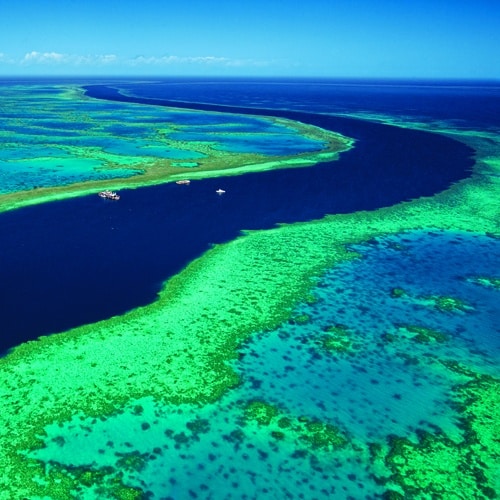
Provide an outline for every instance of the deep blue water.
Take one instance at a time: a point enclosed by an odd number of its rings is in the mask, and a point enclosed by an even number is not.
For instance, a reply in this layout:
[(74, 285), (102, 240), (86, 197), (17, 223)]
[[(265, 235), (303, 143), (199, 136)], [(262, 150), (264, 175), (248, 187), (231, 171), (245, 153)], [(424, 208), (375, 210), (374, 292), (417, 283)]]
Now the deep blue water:
[(131, 82), (121, 82), (116, 85), (128, 94), (140, 97), (163, 99), (167, 98), (176, 101), (185, 101), (232, 106), (236, 103), (242, 106), (257, 108), (290, 109), (318, 113), (357, 113), (362, 112), (387, 114), (425, 120), (434, 119), (451, 121), (456, 128), (483, 128), (493, 126), (498, 129), (500, 110), (500, 81), (479, 81), (387, 80), (383, 80), (281, 79), (191, 79), (179, 79), (158, 80), (146, 86)]
[[(309, 167), (192, 182), (190, 186), (169, 185), (122, 191), (122, 199), (117, 203), (102, 201), (96, 195), (20, 209), (0, 215), (0, 301), (2, 312), (0, 328), (0, 352), (29, 339), (113, 316), (152, 301), (164, 280), (176, 273), (213, 244), (231, 240), (243, 229), (264, 229), (280, 223), (312, 220), (328, 214), (370, 210), (422, 196), (430, 196), (468, 175), (473, 164), (472, 151), (462, 144), (439, 135), (387, 126), (358, 120), (290, 110), (248, 109), (246, 86), (240, 84), (226, 85), (231, 91), (228, 96), (230, 107), (184, 103), (175, 105), (193, 108), (288, 117), (340, 132), (357, 140), (355, 149), (342, 154), (339, 161)], [(105, 85), (88, 87), (89, 95), (152, 104), (148, 99), (122, 97)], [(307, 85), (303, 85), (303, 101), (322, 99), (323, 111), (331, 103), (332, 111), (336, 105), (331, 94), (310, 95)], [(145, 95), (160, 87), (134, 84), (134, 89)], [(191, 86), (190, 101), (199, 100), (200, 85)], [(358, 96), (369, 100), (371, 88), (357, 87)], [(392, 109), (394, 96), (389, 92), (384, 96), (388, 109)], [(167, 105), (171, 96), (164, 91), (158, 104)], [(216, 196), (215, 191), (219, 186), (226, 190), (225, 196)], [(456, 97), (455, 109), (462, 100)]]

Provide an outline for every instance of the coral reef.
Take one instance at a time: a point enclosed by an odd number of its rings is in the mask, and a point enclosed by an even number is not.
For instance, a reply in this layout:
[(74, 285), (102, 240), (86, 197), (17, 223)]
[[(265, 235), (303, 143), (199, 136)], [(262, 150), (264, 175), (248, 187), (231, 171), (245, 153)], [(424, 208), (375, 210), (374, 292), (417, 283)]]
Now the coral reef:
[(441, 433), (418, 432), (418, 439), (416, 443), (409, 439), (392, 436), (389, 440), (389, 451), (385, 458), (385, 463), (392, 473), (387, 484), (389, 490), (398, 493), (404, 493), (404, 497), (421, 498), (425, 497), (454, 498), (459, 491), (464, 498), (497, 498), (500, 451), (500, 445), (497, 438), (500, 427), (500, 409), (498, 403), (498, 395), (500, 388), (500, 381), (488, 376), (480, 376), (468, 370), (466, 375), (473, 376), (472, 380), (455, 388), (454, 399), (462, 432), (462, 439), (455, 441)]
[(279, 441), (287, 439), (294, 443), (298, 452), (300, 449), (311, 450), (327, 450), (331, 451), (345, 446), (348, 442), (347, 438), (334, 426), (330, 424), (316, 421), (304, 416), (294, 417), (282, 411), (275, 406), (261, 401), (253, 401), (246, 406), (244, 415), (246, 421), (255, 422), (261, 426), (266, 427), (271, 437)]
[(422, 326), (414, 325), (401, 324), (397, 326), (399, 330), (403, 335), (407, 335), (413, 340), (420, 343), (437, 342), (445, 342), (448, 340), (448, 336), (441, 332)]

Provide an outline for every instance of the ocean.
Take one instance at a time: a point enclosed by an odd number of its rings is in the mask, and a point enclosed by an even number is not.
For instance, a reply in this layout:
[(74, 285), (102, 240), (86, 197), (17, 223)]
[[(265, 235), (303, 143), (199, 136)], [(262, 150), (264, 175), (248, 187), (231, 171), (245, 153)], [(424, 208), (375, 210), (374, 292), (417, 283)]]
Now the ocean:
[[(242, 230), (270, 228), (277, 224), (309, 221), (326, 215), (377, 209), (424, 196), (431, 196), (470, 174), (473, 163), (473, 151), (463, 144), (439, 135), (366, 121), (295, 110), (296, 101), (288, 101), (273, 115), (299, 120), (347, 135), (358, 141), (353, 149), (342, 154), (338, 161), (322, 163), (310, 168), (271, 171), (232, 177), (194, 181), (187, 192), (172, 184), (122, 191), (121, 204), (104, 204), (94, 195), (21, 209), (0, 215), (0, 231), (2, 243), (2, 263), (0, 277), (3, 285), (0, 299), (4, 305), (3, 326), (0, 349), (5, 350), (30, 339), (111, 317), (153, 301), (163, 282), (214, 244), (234, 239)], [(269, 114), (269, 110), (209, 105), (209, 109), (241, 114)], [(248, 92), (256, 88), (239, 82), (230, 89), (240, 98), (234, 104), (247, 104)], [(135, 85), (130, 88), (141, 95), (149, 91), (154, 96), (162, 89), (170, 90), (172, 85)], [(93, 96), (107, 96), (108, 87), (93, 86), (86, 92)], [(308, 84), (304, 89), (305, 98), (316, 98), (316, 88)], [(323, 110), (336, 96), (336, 86), (331, 94), (324, 95)], [(200, 81), (192, 85), (192, 99), (199, 98)], [(264, 85), (266, 100), (273, 99), (267, 93), (274, 91), (277, 84)], [(227, 192), (227, 196), (214, 198), (214, 192), (221, 185)], [(208, 106), (191, 104), (192, 108), (205, 110)], [(359, 90), (362, 104), (368, 98)], [(220, 91), (226, 95), (227, 82)], [(292, 84), (295, 97), (298, 84)], [(219, 88), (210, 84), (208, 90)]]
[[(258, 121), (263, 117), (285, 118), (343, 134), (355, 142), (336, 159), (307, 166), (192, 180), (188, 187), (171, 183), (120, 190), (120, 201), (101, 200), (96, 193), (0, 212), (0, 362), (2, 410), (0, 460), (7, 472), (0, 484), (11, 498), (149, 498), (153, 499), (328, 498), (495, 498), (498, 493), (498, 391), (500, 387), (499, 288), (498, 177), (500, 94), (499, 82), (437, 81), (170, 78), (152, 79), (4, 81), (10, 99), (36, 84), (33, 98), (78, 88), (83, 100), (75, 107), (66, 95), (62, 110), (82, 115), (44, 149), (52, 167), (36, 171), (42, 182), (73, 183), (66, 175), (43, 177), (66, 157), (87, 147), (74, 176), (89, 181), (108, 175), (138, 176), (122, 158), (162, 151), (162, 142), (148, 131), (166, 112), (175, 123), (191, 127), (179, 140), (205, 140), (212, 127), (222, 131), (218, 146), (233, 152), (275, 154), (285, 151), (290, 137), (276, 124)], [(49, 112), (15, 132), (32, 138), (30, 151), (43, 147), (48, 128), (61, 128)], [(89, 151), (114, 155), (115, 175), (93, 164)], [(22, 153), (10, 134), (1, 136), (9, 155), (0, 166), (5, 169)], [(292, 152), (308, 152), (316, 147), (310, 138), (294, 138)], [(96, 135), (92, 112), (106, 124), (106, 138)], [(19, 189), (16, 176), (4, 175), (5, 190)], [(193, 159), (173, 147), (170, 156), (184, 162)]]

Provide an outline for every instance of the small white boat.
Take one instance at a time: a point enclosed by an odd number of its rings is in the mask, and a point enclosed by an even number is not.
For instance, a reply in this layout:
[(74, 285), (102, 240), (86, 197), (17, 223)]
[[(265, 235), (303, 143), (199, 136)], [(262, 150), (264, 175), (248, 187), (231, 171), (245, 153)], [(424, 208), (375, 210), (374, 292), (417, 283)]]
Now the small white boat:
[(226, 192), (225, 190), (218, 188), (220, 189), (216, 190), (216, 193), (220, 195), (225, 193)]
[(183, 185), (189, 185), (191, 181), (186, 179), (184, 180), (182, 180), (176, 181), (176, 184)]
[(106, 190), (98, 193), (98, 196), (104, 199), (117, 200), (121, 199), (120, 198), (120, 197), (116, 192), (108, 190)]

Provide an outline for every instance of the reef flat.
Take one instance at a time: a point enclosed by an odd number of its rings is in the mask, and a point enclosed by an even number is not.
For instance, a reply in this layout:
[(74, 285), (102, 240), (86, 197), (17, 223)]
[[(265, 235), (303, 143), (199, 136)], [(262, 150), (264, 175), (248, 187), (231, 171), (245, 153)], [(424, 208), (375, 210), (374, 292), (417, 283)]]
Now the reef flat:
[(305, 166), (334, 159), (338, 153), (352, 148), (352, 140), (336, 133), (283, 118), (261, 117), (239, 117), (233, 114), (215, 113), (94, 100), (85, 96), (78, 85), (45, 85), (32, 83), (28, 85), (1, 85), (0, 90), (2, 101), (0, 166), (2, 173), (0, 188), (0, 211), (93, 193), (106, 189), (132, 188), (169, 182), (185, 178), (199, 178), (298, 166)]
[[(328, 271), (363, 260), (362, 245), (374, 240), (398, 255), (405, 255), (405, 234), (443, 235), (451, 240), (469, 237), (498, 246), (498, 178), (500, 146), (492, 136), (485, 139), (473, 133), (459, 137), (473, 145), (478, 156), (472, 176), (437, 195), (372, 211), (330, 216), (306, 223), (285, 225), (265, 231), (250, 231), (228, 243), (214, 247), (165, 284), (157, 302), (127, 314), (19, 346), (0, 361), (1, 435), (0, 463), (3, 471), (0, 498), (107, 498), (180, 497), (194, 494), (227, 498), (254, 493), (272, 498), (283, 493), (313, 497), (332, 495), (375, 497), (452, 498), (459, 487), (467, 498), (493, 498), (498, 488), (498, 442), (494, 441), (498, 360), (474, 352), (468, 365), (451, 349), (446, 359), (430, 356), (437, 343), (447, 349), (448, 330), (414, 323), (395, 323), (387, 336), (373, 342), (373, 359), (390, 349), (397, 354), (398, 366), (422, 363), (419, 369), (446, 372), (456, 419), (422, 424), (393, 436), (359, 436), (333, 411), (321, 418), (298, 413), (287, 401), (280, 401), (278, 388), (258, 394), (261, 380), (244, 372), (253, 354), (261, 352), (250, 345), (255, 337), (286, 340), (289, 331), (280, 327), (291, 322), (293, 329), (310, 326), (311, 310), (297, 310), (297, 303), (321, 304), (321, 296), (314, 291)], [(319, 329), (319, 340), (306, 345), (313, 360), (336, 360), (364, 370), (356, 356), (365, 342), (362, 329), (341, 321)], [(399, 282), (397, 273), (385, 292), (392, 307), (419, 307), (438, 318), (478, 314), (471, 309), (440, 308), (414, 299), (429, 296)], [(339, 336), (345, 349), (333, 349), (324, 336)], [(420, 349), (420, 359), (408, 357), (407, 343)], [(449, 463), (456, 465), (461, 473), (450, 482)], [(487, 276), (481, 269), (480, 279), (494, 283), (498, 276)], [(344, 302), (368, 307), (353, 296)], [(364, 319), (363, 308), (349, 312)], [(235, 456), (232, 468), (222, 458)], [(284, 359), (285, 367), (298, 368), (292, 361)], [(371, 483), (373, 490), (363, 492), (363, 485)], [(419, 343), (414, 337), (425, 333), (425, 340)], [(261, 376), (273, 365), (264, 363)], [(489, 294), (498, 293), (493, 287), (484, 287)], [(435, 297), (459, 299), (441, 293)], [(438, 131), (456, 136), (452, 129)]]

